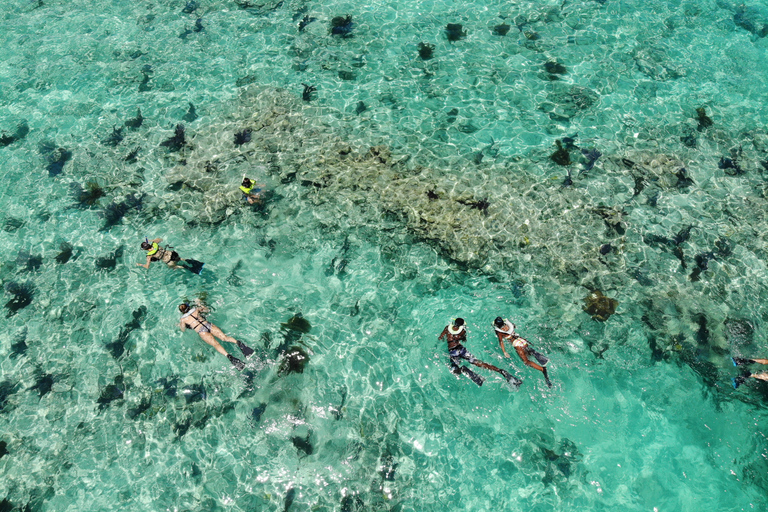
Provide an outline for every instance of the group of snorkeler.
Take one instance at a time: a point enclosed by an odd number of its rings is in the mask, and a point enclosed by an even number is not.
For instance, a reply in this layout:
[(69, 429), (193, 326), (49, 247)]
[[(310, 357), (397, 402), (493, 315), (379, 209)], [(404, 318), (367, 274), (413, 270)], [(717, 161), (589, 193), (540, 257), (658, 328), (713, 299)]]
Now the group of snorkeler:
[[(469, 368), (459, 365), (461, 358), (476, 366), (500, 373), (514, 388), (519, 387), (522, 381), (507, 371), (479, 360), (466, 350), (462, 343), (466, 341), (466, 325), (463, 318), (455, 318), (452, 324), (447, 325), (437, 339), (441, 340), (446, 337), (449, 354), (451, 370), (456, 375), (465, 374), (480, 387), (485, 380)], [(505, 357), (510, 357), (505, 347), (505, 342), (510, 342), (525, 365), (542, 372), (548, 386), (552, 387), (546, 366), (548, 362), (548, 358), (534, 350), (528, 341), (517, 334), (515, 330), (516, 326), (508, 320), (497, 316), (493, 323), (493, 327), (498, 339), (501, 350)]]
[[(200, 338), (229, 360), (240, 371), (246, 366), (243, 361), (228, 353), (216, 339), (236, 344), (246, 358), (255, 352), (243, 342), (225, 334), (221, 329), (206, 319), (205, 314), (211, 311), (199, 300), (192, 304), (185, 302), (178, 306), (181, 316), (179, 326), (182, 332), (187, 328), (192, 329), (199, 334)], [(184, 268), (198, 275), (202, 273), (204, 263), (193, 259), (184, 259), (170, 246), (161, 247), (162, 238), (156, 238), (150, 241), (147, 237), (141, 244), (141, 249), (146, 251), (146, 264), (137, 263), (138, 266), (149, 269), (151, 262), (157, 261), (162, 262), (172, 269)], [(243, 194), (242, 200), (252, 205), (261, 203), (263, 186), (248, 178), (244, 177), (240, 190)]]

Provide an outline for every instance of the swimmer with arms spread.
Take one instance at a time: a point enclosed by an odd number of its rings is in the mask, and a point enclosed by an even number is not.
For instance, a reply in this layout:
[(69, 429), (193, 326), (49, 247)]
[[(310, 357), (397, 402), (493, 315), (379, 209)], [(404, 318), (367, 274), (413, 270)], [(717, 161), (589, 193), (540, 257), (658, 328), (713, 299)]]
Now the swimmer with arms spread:
[(452, 372), (457, 375), (464, 373), (479, 386), (482, 386), (484, 379), (465, 366), (459, 366), (460, 359), (464, 359), (476, 366), (500, 373), (510, 384), (517, 388), (523, 382), (507, 371), (478, 360), (467, 351), (461, 342), (466, 342), (466, 332), (465, 323), (462, 318), (458, 318), (453, 321), (453, 325), (447, 325), (438, 338), (441, 341), (444, 337), (447, 341)]
[(215, 348), (217, 352), (225, 356), (238, 370), (242, 370), (245, 366), (243, 361), (229, 354), (215, 338), (236, 344), (246, 358), (253, 354), (254, 350), (250, 348), (240, 341), (223, 333), (221, 329), (210, 322), (202, 315), (211, 311), (199, 302), (192, 307), (187, 303), (179, 304), (179, 310), (182, 314), (180, 321), (180, 328), (183, 333), (187, 327), (196, 331), (205, 342)]
[[(546, 366), (548, 359), (544, 356), (536, 351), (530, 346), (528, 341), (516, 334), (515, 329), (515, 325), (508, 320), (497, 317), (494, 321), (494, 329), (498, 338), (501, 349), (505, 357), (510, 357), (505, 348), (504, 341), (510, 341), (525, 365), (526, 365), (542, 372), (545, 378), (546, 384), (552, 388), (552, 384), (549, 379)], [(533, 356), (540, 364), (532, 361), (528, 358), (529, 355)]]
[[(732, 383), (735, 390), (749, 378), (754, 378), (759, 380), (768, 381), (768, 372), (753, 373), (747, 370), (745, 374), (732, 378)], [(731, 358), (734, 366), (738, 366), (752, 364), (757, 364), (768, 365), (768, 359), (750, 359), (735, 357)]]

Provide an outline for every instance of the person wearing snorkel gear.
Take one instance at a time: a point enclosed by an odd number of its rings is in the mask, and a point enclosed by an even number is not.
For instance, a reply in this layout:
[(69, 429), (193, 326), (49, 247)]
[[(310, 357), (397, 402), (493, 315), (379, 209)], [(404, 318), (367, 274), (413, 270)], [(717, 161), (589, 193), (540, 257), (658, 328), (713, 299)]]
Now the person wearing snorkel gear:
[(242, 199), (250, 204), (261, 203), (262, 201), (262, 192), (263, 184), (257, 184), (254, 180), (244, 177), (241, 185), (239, 188), (243, 194)]
[(507, 381), (515, 387), (519, 387), (522, 381), (518, 379), (507, 371), (481, 361), (472, 356), (460, 342), (466, 342), (466, 329), (464, 320), (461, 318), (456, 318), (451, 325), (446, 326), (438, 338), (440, 340), (446, 338), (448, 346), (451, 370), (456, 375), (465, 374), (479, 386), (482, 386), (484, 379), (465, 366), (459, 366), (460, 359), (464, 359), (476, 366), (500, 373)]
[[(528, 341), (516, 334), (515, 329), (516, 326), (508, 320), (497, 316), (493, 324), (502, 351), (505, 357), (510, 357), (505, 348), (504, 342), (507, 341), (511, 342), (519, 356), (526, 365), (542, 372), (545, 378), (546, 383), (549, 387), (553, 387), (549, 379), (546, 366), (548, 359), (543, 355), (537, 352), (530, 346)], [(535, 358), (539, 364), (530, 360), (529, 355)]]
[(242, 370), (245, 366), (243, 361), (229, 354), (216, 339), (233, 343), (237, 345), (245, 357), (252, 355), (255, 351), (240, 341), (223, 333), (221, 329), (210, 322), (202, 315), (211, 311), (201, 303), (197, 302), (191, 308), (189, 303), (181, 303), (178, 308), (182, 315), (180, 319), (180, 328), (183, 333), (187, 327), (196, 331), (202, 340), (213, 347), (218, 352), (226, 357), (238, 370)]
[(141, 249), (147, 251), (145, 264), (138, 263), (136, 265), (149, 269), (150, 263), (154, 261), (161, 261), (171, 268), (185, 268), (196, 274), (201, 274), (205, 263), (191, 259), (181, 259), (177, 252), (172, 250), (168, 246), (161, 248), (158, 244), (163, 241), (160, 237), (150, 241), (145, 238), (145, 241), (141, 243)]
[[(768, 381), (768, 372), (763, 372), (755, 374), (747, 370), (745, 374), (732, 378), (733, 387), (736, 389), (749, 378), (754, 378), (759, 380)], [(731, 357), (734, 366), (738, 366), (750, 364), (757, 364), (768, 365), (768, 359), (750, 359), (735, 357)]]

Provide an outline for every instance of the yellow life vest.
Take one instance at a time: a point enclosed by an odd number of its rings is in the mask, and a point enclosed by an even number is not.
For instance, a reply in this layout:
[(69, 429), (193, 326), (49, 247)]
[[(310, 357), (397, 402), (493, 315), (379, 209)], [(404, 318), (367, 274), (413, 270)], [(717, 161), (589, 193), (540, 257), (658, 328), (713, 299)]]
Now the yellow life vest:
[(147, 252), (147, 256), (151, 256), (158, 252), (159, 248), (159, 245), (155, 242), (153, 242), (152, 245), (152, 249), (148, 250)]
[(252, 180), (251, 182), (251, 186), (247, 188), (246, 187), (241, 185), (239, 188), (244, 194), (249, 195), (251, 191), (255, 186), (255, 184)]
[(456, 329), (455, 330), (453, 325), (448, 325), (448, 328), (449, 332), (453, 335), (457, 335), (461, 333), (464, 329), (466, 325), (461, 325)]

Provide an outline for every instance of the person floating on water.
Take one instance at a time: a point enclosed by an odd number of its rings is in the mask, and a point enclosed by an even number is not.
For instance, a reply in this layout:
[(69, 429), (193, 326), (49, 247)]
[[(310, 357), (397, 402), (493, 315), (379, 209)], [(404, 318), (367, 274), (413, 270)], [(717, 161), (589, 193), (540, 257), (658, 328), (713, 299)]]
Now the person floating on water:
[[(549, 379), (546, 366), (548, 359), (543, 355), (537, 352), (530, 346), (528, 341), (516, 334), (515, 329), (515, 325), (508, 320), (497, 317), (494, 321), (493, 325), (502, 351), (505, 357), (510, 357), (505, 348), (504, 341), (510, 341), (525, 365), (529, 366), (542, 372), (545, 378), (546, 383), (549, 387), (553, 387)], [(539, 364), (530, 360), (527, 356), (532, 356), (537, 360)]]
[(262, 190), (264, 186), (263, 184), (257, 184), (254, 180), (244, 177), (241, 185), (239, 188), (243, 194), (242, 199), (250, 204), (262, 203)]
[(176, 251), (171, 250), (172, 248), (168, 246), (160, 248), (159, 243), (163, 241), (160, 237), (150, 241), (147, 239), (141, 243), (141, 249), (147, 251), (145, 264), (138, 263), (136, 265), (149, 269), (150, 263), (154, 261), (161, 261), (165, 263), (171, 268), (185, 268), (194, 273), (200, 275), (205, 264), (202, 262), (192, 259), (182, 259)]
[[(745, 374), (732, 378), (733, 387), (736, 389), (749, 378), (754, 378), (759, 380), (768, 381), (768, 372), (763, 372), (755, 374), (747, 370)], [(734, 366), (738, 366), (750, 364), (757, 364), (768, 365), (768, 359), (748, 359), (735, 357), (731, 357)]]
[(218, 352), (226, 357), (238, 370), (242, 370), (245, 366), (243, 361), (229, 354), (215, 338), (236, 344), (246, 358), (255, 352), (242, 342), (223, 333), (221, 329), (210, 322), (202, 315), (211, 311), (201, 303), (197, 302), (192, 307), (187, 303), (182, 303), (178, 308), (182, 315), (180, 319), (180, 328), (182, 332), (188, 327), (196, 331), (205, 342), (215, 348)]
[(476, 366), (494, 371), (500, 373), (509, 383), (515, 387), (519, 387), (522, 381), (518, 379), (507, 371), (481, 361), (472, 356), (460, 342), (466, 342), (466, 329), (464, 320), (461, 318), (456, 318), (451, 325), (446, 326), (438, 338), (440, 340), (446, 338), (448, 346), (451, 367), (451, 371), (456, 375), (465, 374), (479, 386), (482, 386), (484, 379), (465, 366), (459, 366), (460, 359), (464, 359)]

